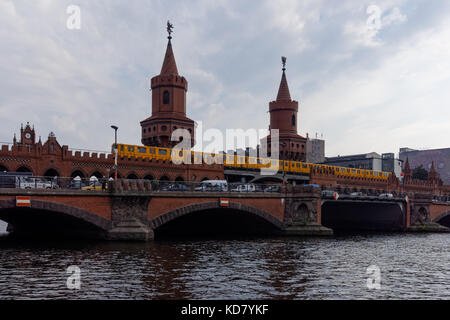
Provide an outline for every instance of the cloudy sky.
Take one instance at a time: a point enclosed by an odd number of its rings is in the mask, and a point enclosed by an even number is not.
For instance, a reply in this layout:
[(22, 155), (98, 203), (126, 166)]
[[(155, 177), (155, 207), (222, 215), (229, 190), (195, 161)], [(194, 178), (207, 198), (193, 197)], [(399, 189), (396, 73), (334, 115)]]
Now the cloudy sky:
[[(368, 152), (398, 152), (399, 147), (432, 148), (450, 147), (450, 2), (446, 0), (336, 1), (307, 0), (265, 1), (200, 0), (196, 1), (116, 0), (0, 0), (0, 141), (12, 142), (13, 133), (19, 131), (21, 123), (28, 121), (35, 125), (38, 134), (46, 138), (50, 131), (54, 131), (59, 141), (74, 148), (109, 150), (113, 139), (112, 123), (119, 126), (119, 141), (127, 143), (140, 143), (140, 121), (149, 116), (151, 112), (149, 78), (159, 73), (167, 43), (165, 25), (168, 18), (174, 24), (173, 47), (179, 71), (189, 81), (188, 102), (188, 117), (203, 122), (205, 128), (268, 128), (268, 103), (276, 97), (281, 74), (281, 55), (288, 56), (287, 75), (292, 98), (299, 101), (299, 134), (322, 135), (326, 141), (326, 152), (328, 156)], [(81, 29), (67, 29), (67, 21), (71, 14), (66, 12), (69, 5), (77, 5), (81, 11)]]

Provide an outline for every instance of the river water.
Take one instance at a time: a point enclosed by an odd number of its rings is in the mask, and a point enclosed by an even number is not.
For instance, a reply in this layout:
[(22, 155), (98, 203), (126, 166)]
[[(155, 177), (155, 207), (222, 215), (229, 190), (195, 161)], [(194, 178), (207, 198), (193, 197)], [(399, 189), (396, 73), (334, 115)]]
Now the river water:
[[(339, 236), (331, 238), (252, 238), (215, 240), (201, 239), (188, 239), (173, 241), (157, 241), (148, 243), (72, 242), (52, 242), (16, 240), (0, 237), (0, 299), (203, 299), (444, 299), (450, 299), (450, 234), (368, 234)], [(369, 289), (367, 285), (367, 267), (374, 265), (380, 269), (380, 289)], [(78, 266), (80, 270), (80, 289), (67, 289), (67, 278), (73, 274), (67, 272), (68, 266)]]

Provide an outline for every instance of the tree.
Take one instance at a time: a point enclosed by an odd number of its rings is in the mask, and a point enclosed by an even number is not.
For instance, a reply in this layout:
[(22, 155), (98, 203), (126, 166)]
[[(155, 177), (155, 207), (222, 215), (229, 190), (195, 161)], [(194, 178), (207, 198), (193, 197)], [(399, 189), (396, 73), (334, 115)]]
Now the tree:
[(424, 165), (420, 165), (420, 166), (415, 168), (412, 175), (413, 179), (424, 180), (428, 180), (428, 171), (422, 166)]

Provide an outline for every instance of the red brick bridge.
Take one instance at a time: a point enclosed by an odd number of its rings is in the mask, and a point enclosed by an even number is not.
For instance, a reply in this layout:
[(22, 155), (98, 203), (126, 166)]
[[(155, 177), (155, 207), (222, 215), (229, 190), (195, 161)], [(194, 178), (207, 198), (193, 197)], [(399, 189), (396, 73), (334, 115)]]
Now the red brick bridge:
[(58, 190), (38, 190), (0, 189), (0, 219), (9, 223), (9, 230), (21, 235), (72, 235), (104, 238), (114, 240), (148, 240), (167, 236), (174, 237), (187, 234), (268, 234), (293, 236), (298, 235), (330, 235), (334, 229), (410, 230), (426, 230), (431, 225), (437, 232), (448, 229), (436, 227), (436, 222), (450, 227), (450, 203), (433, 202), (432, 196), (417, 193), (407, 198), (399, 198), (383, 200), (372, 197), (355, 199), (343, 197), (337, 200), (331, 199), (323, 199), (320, 188), (297, 186), (286, 186), (280, 193), (176, 192), (153, 191), (150, 182), (119, 180), (111, 183), (110, 192)]

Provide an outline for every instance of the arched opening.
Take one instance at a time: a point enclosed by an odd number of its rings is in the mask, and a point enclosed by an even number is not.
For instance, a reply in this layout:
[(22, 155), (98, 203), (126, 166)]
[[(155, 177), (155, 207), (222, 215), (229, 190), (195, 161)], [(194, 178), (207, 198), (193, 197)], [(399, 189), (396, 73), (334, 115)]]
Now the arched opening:
[(21, 166), (14, 171), (16, 172), (29, 172), (33, 173), (33, 171), (29, 168), (25, 166)]
[(167, 91), (164, 91), (163, 96), (163, 104), (167, 105), (168, 104), (170, 103), (170, 96), (169, 91), (165, 90)]
[(94, 172), (90, 174), (92, 175), (88, 176), (91, 178), (94, 177), (98, 179), (100, 179), (104, 177), (104, 176), (101, 172), (97, 171)]
[(132, 173), (128, 175), (127, 178), (128, 179), (133, 180), (137, 180), (139, 179), (137, 175), (133, 173)]
[(46, 177), (51, 178), (58, 177), (60, 176), (59, 172), (55, 169), (53, 168), (49, 168), (51, 169), (47, 169), (44, 173), (43, 176)]
[(295, 127), (296, 126), (296, 122), (295, 115), (292, 115), (291, 122), (293, 127), (294, 126)]
[(144, 180), (154, 181), (155, 179), (153, 175), (147, 174), (149, 175), (146, 175), (144, 176)]
[(175, 181), (178, 182), (184, 182), (184, 181), (183, 177), (180, 177), (180, 176), (176, 178)]
[(309, 222), (310, 222), (310, 216), (308, 206), (307, 208), (306, 204), (302, 204), (298, 207), (297, 211), (297, 215), (296, 220), (305, 224)]
[(170, 181), (169, 177), (165, 175), (164, 175), (160, 177), (159, 181)]
[(401, 207), (396, 203), (388, 203), (348, 201), (328, 201), (323, 204), (321, 209), (322, 219), (322, 225), (332, 229), (337, 232), (360, 231), (400, 231), (404, 229), (404, 214)]
[(276, 235), (280, 233), (280, 228), (264, 218), (248, 211), (234, 208), (211, 208), (188, 213), (178, 217), (156, 228), (155, 229), (155, 239), (175, 238), (192, 237), (202, 237), (218, 239), (216, 237), (228, 238), (257, 236), (263, 236)]
[(449, 211), (442, 214), (435, 219), (434, 222), (438, 223), (448, 228), (450, 228), (450, 211)]
[(210, 180), (208, 177), (203, 177), (205, 178), (201, 179), (202, 182)]
[(79, 177), (83, 179), (87, 177), (86, 176), (84, 172), (80, 170), (76, 170), (71, 173), (71, 178)]
[(0, 172), (8, 172), (9, 171), (7, 167), (1, 164), (0, 165)]
[(77, 238), (100, 239), (105, 238), (109, 222), (103, 218), (97, 217), (90, 213), (71, 207), (69, 209), (70, 213), (49, 210), (44, 208), (46, 205), (43, 201), (40, 208), (7, 208), (0, 209), (0, 219), (8, 224), (9, 237), (33, 238), (31, 239), (40, 238), (53, 240), (56, 238), (67, 238), (72, 239)]

